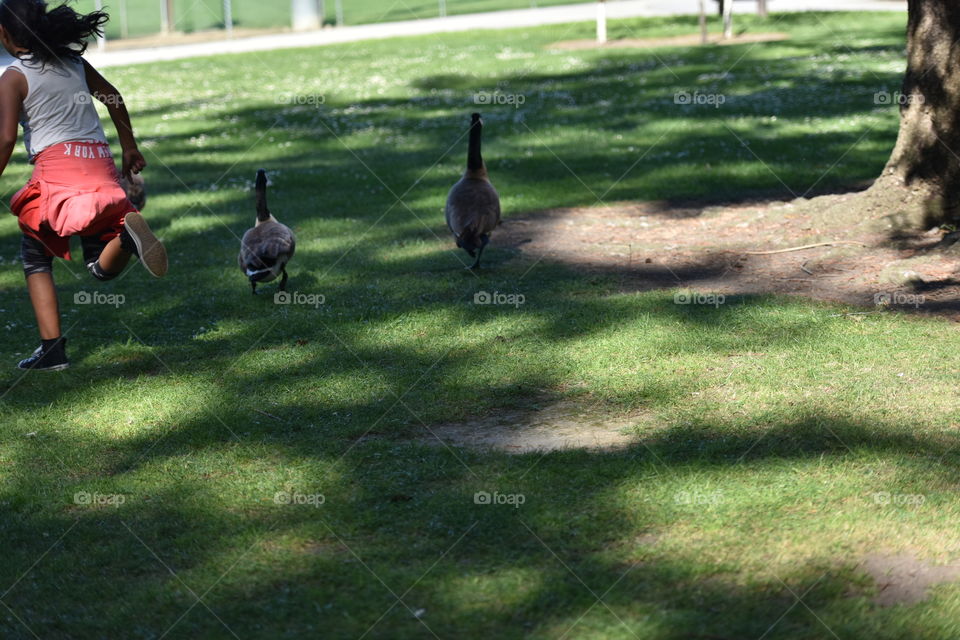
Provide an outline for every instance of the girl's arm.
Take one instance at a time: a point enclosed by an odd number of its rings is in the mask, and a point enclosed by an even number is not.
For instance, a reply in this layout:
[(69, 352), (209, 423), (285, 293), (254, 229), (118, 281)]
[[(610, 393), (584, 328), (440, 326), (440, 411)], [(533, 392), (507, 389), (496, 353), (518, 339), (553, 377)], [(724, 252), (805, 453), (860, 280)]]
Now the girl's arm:
[(17, 142), (19, 121), (22, 106), (28, 91), (28, 85), (25, 77), (21, 73), (7, 69), (0, 77), (0, 176), (4, 172)]
[(123, 177), (129, 177), (131, 173), (138, 173), (147, 166), (145, 159), (138, 149), (128, 111), (121, 95), (117, 89), (111, 84), (85, 60), (83, 60), (87, 84), (91, 94), (106, 106), (117, 131), (122, 150), (122, 173)]

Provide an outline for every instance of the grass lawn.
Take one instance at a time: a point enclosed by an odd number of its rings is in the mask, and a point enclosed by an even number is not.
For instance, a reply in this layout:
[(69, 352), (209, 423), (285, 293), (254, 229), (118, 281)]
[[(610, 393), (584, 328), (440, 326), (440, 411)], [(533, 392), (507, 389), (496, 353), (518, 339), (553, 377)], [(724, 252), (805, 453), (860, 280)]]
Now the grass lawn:
[[(960, 587), (941, 585), (922, 603), (880, 609), (870, 601), (880, 588), (853, 569), (866, 553), (907, 553), (940, 564), (957, 558), (957, 381), (960, 339), (953, 323), (889, 313), (843, 317), (844, 308), (790, 298), (744, 297), (718, 307), (673, 304), (674, 291), (622, 292), (618, 279), (532, 261), (493, 242), (485, 271), (467, 274), (443, 226), (442, 203), (465, 162), (465, 130), (478, 90), (525, 97), (523, 107), (486, 106), (485, 156), (508, 218), (520, 212), (630, 200), (702, 201), (843, 188), (878, 174), (896, 137), (897, 111), (874, 103), (875, 92), (896, 90), (902, 72), (904, 15), (794, 15), (738, 21), (752, 31), (789, 31), (790, 42), (697, 49), (551, 51), (545, 44), (590, 36), (592, 25), (441, 36), (113, 69), (107, 74), (127, 95), (150, 165), (148, 216), (169, 245), (171, 276), (154, 282), (138, 266), (120, 280), (96, 287), (76, 262), (56, 266), (73, 367), (63, 374), (18, 376), (11, 366), (37, 344), (17, 257), (19, 241), (14, 218), (0, 219), (0, 541), (0, 636), (5, 639), (196, 638), (644, 638), (957, 638)], [(637, 446), (618, 453), (574, 451), (514, 456), (431, 446), (427, 426), (561, 400), (636, 417)], [(252, 179), (261, 165), (271, 171), (271, 208), (300, 235), (289, 289), (326, 298), (323, 306), (275, 305), (270, 286), (254, 299), (235, 263), (239, 235), (253, 222)], [(613, 36), (666, 36), (693, 31), (693, 19), (617, 21)], [(473, 305), (478, 291), (524, 294), (522, 307)], [(727, 97), (722, 107), (674, 104), (678, 89)], [(27, 178), (28, 168), (20, 150), (2, 184), (9, 195)], [(120, 306), (74, 304), (75, 295), (92, 291), (126, 296)], [(474, 494), (523, 495), (523, 505), (475, 504)]]
[[(342, 0), (344, 24), (351, 25), (439, 17), (439, 0)], [(135, 37), (159, 33), (161, 23), (160, 0), (104, 0), (103, 5), (113, 19), (107, 27), (107, 38), (120, 38), (125, 15), (128, 35)], [(232, 0), (232, 11), (235, 25), (246, 29), (291, 27), (291, 2), (287, 0), (264, 2), (260, 0)], [(174, 0), (174, 11), (177, 30), (187, 32), (222, 28), (224, 23), (223, 0)], [(584, 0), (446, 0), (447, 15), (572, 4)], [(324, 6), (326, 23), (336, 23), (336, 0), (326, 0)], [(75, 0), (74, 5), (78, 11), (89, 12), (96, 8), (95, 0)]]

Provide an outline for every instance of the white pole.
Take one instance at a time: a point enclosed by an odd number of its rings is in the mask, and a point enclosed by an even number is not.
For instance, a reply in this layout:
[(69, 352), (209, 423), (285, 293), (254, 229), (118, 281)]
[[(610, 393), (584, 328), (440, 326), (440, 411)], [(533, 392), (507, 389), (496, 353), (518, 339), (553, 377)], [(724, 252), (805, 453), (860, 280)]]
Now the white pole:
[[(106, 47), (106, 41), (105, 34), (101, 33), (97, 38), (97, 47), (100, 52), (104, 51)], [(95, 5), (95, 9), (100, 12), (103, 8), (103, 4), (102, 0), (96, 0)]]
[(723, 17), (724, 27), (724, 31), (723, 35), (724, 39), (729, 39), (733, 37), (732, 14), (733, 0), (725, 0), (723, 8), (724, 10)]
[(308, 31), (322, 28), (323, 24), (323, 14), (321, 10), (321, 4), (314, 0), (292, 0), (291, 5), (293, 28), (297, 31)]
[(232, 0), (223, 0), (224, 23), (227, 36), (232, 38), (234, 23), (233, 25), (232, 6)]
[(605, 0), (598, 0), (597, 25), (597, 39), (598, 43), (602, 44), (607, 42), (608, 35), (607, 32), (607, 23), (606, 4)]
[(342, 0), (336, 0), (336, 8), (335, 6), (336, 14), (336, 22), (337, 26), (343, 26), (344, 22), (343, 8), (343, 4)]
[(129, 24), (127, 10), (127, 0), (120, 0), (121, 28), (121, 38), (125, 39), (129, 37)]
[(170, 31), (169, 26), (170, 18), (168, 8), (167, 0), (160, 0), (161, 29), (161, 35), (169, 35)]
[(446, 0), (439, 0), (439, 13), (440, 17), (446, 17), (447, 13), (446, 4)]

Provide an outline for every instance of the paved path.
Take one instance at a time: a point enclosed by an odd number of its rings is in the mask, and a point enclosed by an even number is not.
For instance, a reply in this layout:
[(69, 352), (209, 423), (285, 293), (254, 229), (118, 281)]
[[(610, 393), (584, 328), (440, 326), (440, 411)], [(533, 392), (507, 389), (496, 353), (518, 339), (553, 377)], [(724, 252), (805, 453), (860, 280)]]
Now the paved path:
[[(529, 27), (595, 20), (597, 7), (596, 2), (564, 6), (466, 15), (379, 24), (333, 28), (302, 33), (291, 33), (202, 43), (100, 53), (91, 50), (86, 56), (94, 66), (104, 67), (183, 59), (202, 56), (307, 47), (394, 37), (457, 32), (479, 29), (499, 29), (515, 27)], [(698, 13), (698, 0), (616, 0), (608, 3), (608, 16), (612, 19), (635, 17)], [(907, 3), (897, 0), (769, 0), (770, 11), (844, 10), (881, 10), (906, 11)], [(739, 1), (734, 4), (734, 12), (754, 11), (754, 2)], [(709, 10), (715, 10), (715, 3), (708, 0)]]

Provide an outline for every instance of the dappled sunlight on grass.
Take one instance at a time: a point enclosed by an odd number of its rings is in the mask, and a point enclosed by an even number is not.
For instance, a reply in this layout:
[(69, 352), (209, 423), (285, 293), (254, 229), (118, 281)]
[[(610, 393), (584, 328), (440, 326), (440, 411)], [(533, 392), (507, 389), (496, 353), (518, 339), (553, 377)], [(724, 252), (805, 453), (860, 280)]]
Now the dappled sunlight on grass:
[[(590, 36), (590, 25), (564, 25), (515, 33), (458, 34), (119, 69), (108, 75), (136, 101), (133, 116), (148, 154), (149, 218), (170, 246), (171, 276), (157, 282), (136, 266), (120, 280), (95, 288), (76, 263), (56, 266), (73, 367), (59, 376), (0, 374), (0, 533), (9, 552), (0, 577), (15, 588), (0, 597), (0, 636), (31, 638), (19, 618), (43, 638), (159, 637), (230, 637), (224, 623), (243, 637), (414, 638), (426, 635), (501, 638), (762, 637), (824, 637), (822, 623), (795, 603), (794, 590), (839, 637), (920, 638), (952, 638), (960, 595), (956, 585), (940, 585), (926, 601), (899, 610), (875, 609), (869, 598), (880, 588), (855, 568), (865, 552), (907, 550), (947, 563), (956, 554), (959, 333), (952, 322), (880, 311), (854, 316), (843, 306), (777, 296), (729, 296), (720, 304), (676, 304), (674, 288), (625, 293), (622, 277), (535, 259), (493, 237), (484, 270), (468, 272), (443, 223), (443, 198), (464, 170), (466, 127), (479, 90), (524, 95), (523, 106), (485, 105), (485, 157), (509, 218), (523, 213), (620, 201), (709, 202), (847, 188), (877, 175), (896, 136), (896, 108), (876, 105), (872, 94), (897, 86), (902, 60), (902, 18), (895, 15), (738, 17), (749, 31), (790, 31), (790, 41), (733, 47), (554, 51), (549, 44)], [(505, 453), (437, 443), (431, 429), (507, 413), (538, 414), (560, 402), (631, 418), (627, 449)], [(255, 219), (250, 183), (260, 166), (271, 174), (270, 208), (299, 235), (285, 305), (271, 284), (255, 297), (236, 265), (239, 236)], [(36, 339), (16, 255), (16, 220), (1, 218), (0, 349), (11, 365)], [(615, 37), (657, 37), (690, 33), (696, 22), (677, 18), (611, 24)], [(721, 108), (675, 104), (678, 89), (727, 95)], [(116, 307), (74, 303), (76, 293), (94, 290), (126, 296)], [(10, 190), (28, 175), (20, 151), (7, 177)], [(521, 439), (531, 419), (501, 426)], [(310, 106), (292, 105), (291, 96), (325, 96)]]

